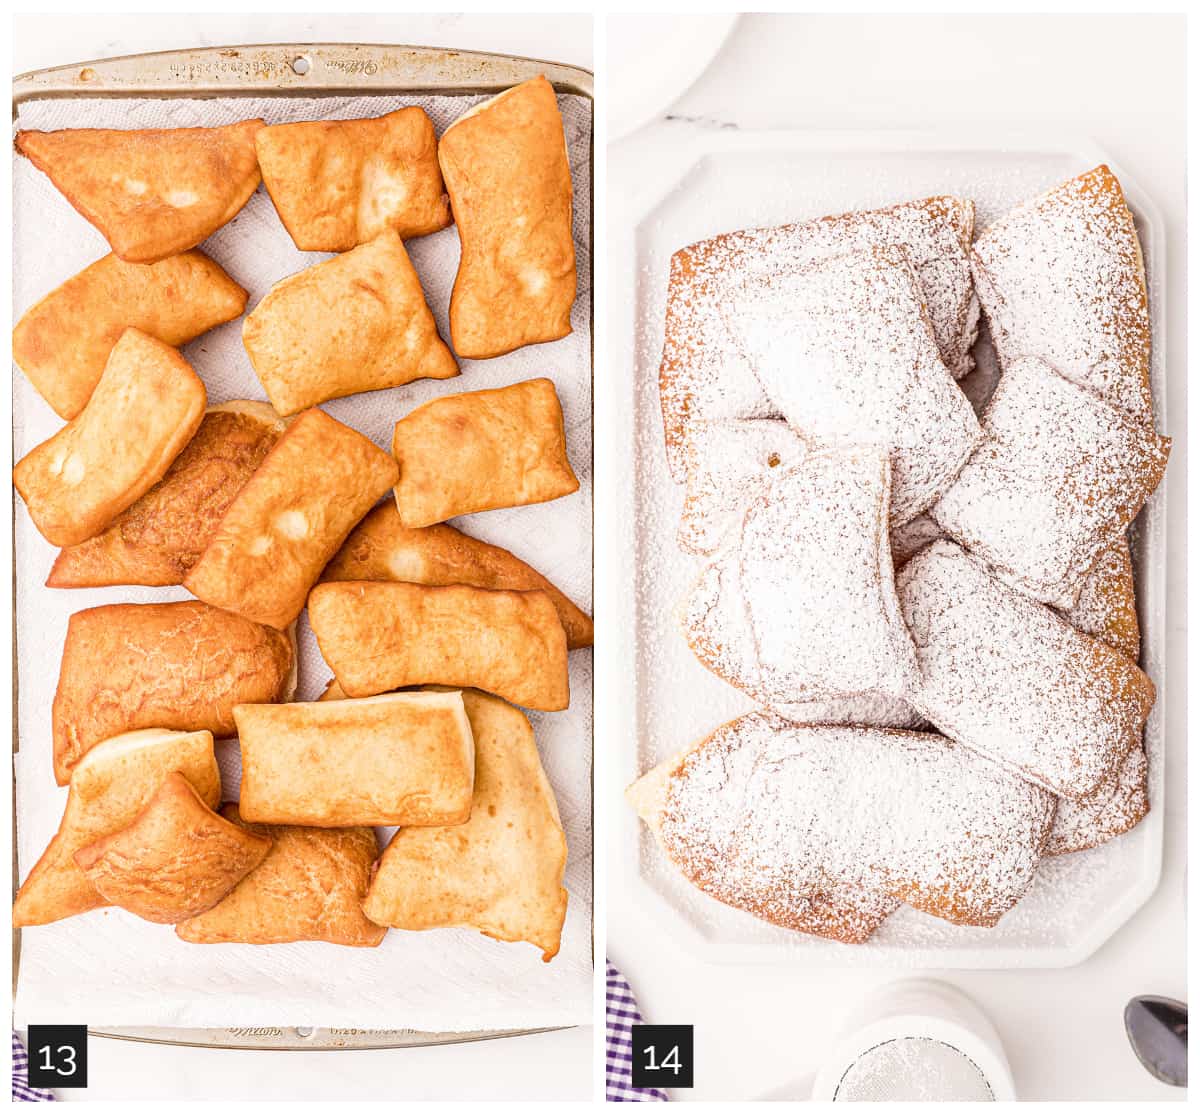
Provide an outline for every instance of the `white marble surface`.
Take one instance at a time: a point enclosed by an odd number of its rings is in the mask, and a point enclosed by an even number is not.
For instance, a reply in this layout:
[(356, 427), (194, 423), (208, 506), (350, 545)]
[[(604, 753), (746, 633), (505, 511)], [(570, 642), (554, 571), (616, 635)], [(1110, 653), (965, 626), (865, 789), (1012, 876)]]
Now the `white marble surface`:
[[(176, 1048), (100, 1039), (90, 1041), (88, 1090), (59, 1092), (61, 1099), (301, 1099), (305, 1100), (584, 1099), (591, 1093), (591, 1028), (579, 1028), (517, 1039), (436, 1048), (387, 1051), (262, 1053)], [(129, 53), (215, 45), (301, 41), (383, 42), (485, 50), (531, 56), (592, 68), (592, 21), (588, 15), (208, 15), (22, 15), (14, 20), (13, 70), (17, 72)]]
[[(623, 200), (654, 188), (654, 153), (686, 140), (694, 128), (1038, 131), (1089, 135), (1153, 194), (1167, 221), (1167, 348), (1169, 429), (1176, 442), (1168, 475), (1168, 655), (1166, 835), (1162, 881), (1152, 899), (1091, 958), (1075, 968), (1053, 971), (928, 972), (963, 989), (983, 1007), (1001, 1034), (1021, 1099), (1171, 1100), (1186, 1095), (1154, 1081), (1136, 1062), (1125, 1041), (1120, 1013), (1128, 998), (1142, 992), (1186, 998), (1185, 893), (1186, 830), (1185, 561), (1186, 420), (1185, 333), (1185, 31), (1181, 17), (891, 17), (746, 16), (708, 71), (659, 122), (609, 148), (609, 222), (621, 228)], [(677, 1099), (804, 1098), (845, 1017), (861, 998), (897, 976), (886, 971), (772, 966), (700, 966), (671, 942), (649, 911), (637, 905), (614, 877), (631, 866), (609, 856), (608, 954), (629, 976), (649, 1021), (696, 1025), (696, 1087)], [(603, 810), (616, 818), (622, 787), (609, 780)]]

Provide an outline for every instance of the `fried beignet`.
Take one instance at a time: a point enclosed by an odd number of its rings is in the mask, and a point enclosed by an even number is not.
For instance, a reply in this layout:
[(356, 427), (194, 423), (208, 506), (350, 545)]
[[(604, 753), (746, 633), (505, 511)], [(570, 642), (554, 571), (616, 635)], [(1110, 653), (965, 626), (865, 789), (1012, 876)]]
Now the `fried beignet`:
[[(827, 892), (805, 896), (795, 893), (763, 894), (750, 911), (764, 920), (788, 929), (852, 944), (863, 944), (902, 902), (890, 896), (881, 885), (832, 885)], [(626, 789), (625, 798), (648, 827), (665, 855), (671, 856), (663, 837), (662, 820), (673, 778), (689, 755), (707, 742), (706, 737), (647, 771)]]
[(387, 231), (374, 240), (290, 276), (275, 284), (243, 322), (243, 342), (256, 372), (275, 410), (285, 416), (334, 398), (403, 385), (419, 378), (445, 379), (459, 375), (458, 365), (440, 336), (416, 274), (398, 234)]
[(529, 942), (540, 948), (547, 963), (557, 954), (569, 896), (561, 884), (568, 852), (553, 791), (543, 770), (530, 723), (518, 709), (482, 692), (465, 691), (461, 694), (475, 740), (475, 785), (470, 820), (457, 827), (399, 829), (383, 853), (363, 906), (366, 917), (379, 924), (411, 931), (454, 926), (473, 928), (498, 941)]
[(877, 445), (891, 455), (891, 522), (901, 525), (923, 511), (950, 487), (984, 436), (971, 406), (942, 361), (915, 272), (900, 247), (890, 246), (838, 256), (788, 274), (751, 277), (733, 291), (725, 318), (769, 399), (801, 437), (816, 445), (849, 441)]
[(66, 784), (72, 769), (93, 746), (116, 734), (150, 727), (189, 731), (206, 730), (219, 738), (236, 734), (233, 710), (238, 703), (288, 700), (296, 679), (293, 645), (284, 633), (192, 600), (168, 603), (107, 605), (76, 612), (69, 621), (53, 711), (54, 765), (58, 784)]
[(115, 253), (129, 263), (152, 263), (194, 247), (241, 211), (260, 181), (254, 136), (264, 123), (258, 118), (220, 127), (140, 130), (68, 129), (50, 132), (24, 131), (17, 133), (16, 149), (47, 175), (76, 210), (105, 236)]
[(37, 528), (48, 541), (59, 546), (74, 545), (93, 537), (157, 483), (196, 431), (203, 417), (206, 399), (205, 386), (177, 350), (134, 329), (128, 329), (113, 348), (103, 374), (85, 408), (60, 431), (28, 453), (13, 469), (13, 480)]
[(878, 210), (852, 212), (789, 225), (734, 231), (705, 239), (680, 249), (671, 259), (659, 387), (668, 462), (673, 479), (683, 481), (688, 428), (693, 421), (778, 417), (725, 323), (723, 312), (734, 290), (749, 278), (789, 275), (840, 254), (891, 245), (901, 248), (916, 273), (942, 360), (955, 378), (963, 378), (974, 366), (970, 351), (976, 337), (979, 308), (973, 289), (968, 253), (974, 225), (974, 203), (948, 195), (907, 202)]
[(567, 457), (562, 410), (552, 381), (540, 377), (497, 389), (442, 396), (416, 408), (396, 424), (391, 447), (401, 470), (394, 494), (403, 526), (428, 526), (461, 514), (550, 501), (578, 490), (579, 484)]
[(110, 353), (126, 328), (135, 328), (170, 346), (179, 347), (209, 330), (242, 314), (248, 294), (215, 263), (198, 251), (189, 251), (152, 264), (131, 264), (110, 253), (65, 282), (25, 312), (13, 332), (13, 358), (35, 388), (60, 417), (68, 421), (83, 410), (103, 372)]
[(75, 852), (74, 860), (104, 900), (154, 923), (173, 924), (211, 908), (264, 859), (272, 844), (269, 838), (251, 833), (223, 819), (199, 797), (187, 778), (177, 771), (168, 774), (159, 788), (129, 825)]
[(131, 824), (168, 775), (176, 770), (186, 778), (204, 803), (213, 807), (220, 801), (220, 777), (210, 733), (142, 730), (108, 739), (88, 753), (74, 771), (63, 817), (56, 835), (24, 881), (14, 900), (13, 921), (14, 927), (48, 923), (107, 904), (74, 860), (75, 852)]
[(229, 505), (281, 435), (286, 425), (267, 403), (238, 400), (209, 408), (194, 436), (171, 465), (162, 480), (113, 521), (107, 529), (84, 542), (60, 550), (45, 584), (53, 588), (77, 588), (129, 584), (160, 586), (179, 584), (208, 544)]
[(270, 705), (242, 704), (235, 709), (242, 755), (242, 778), (239, 811), (246, 821), (329, 827), (376, 825), (443, 826), (461, 824), (470, 816), (474, 762), (471, 730), (459, 692), (387, 694), (366, 699)]
[(397, 463), (365, 437), (315, 408), (297, 416), (226, 510), (210, 543), (184, 578), (183, 585), (201, 600), (279, 629), (285, 629), (302, 611), (308, 591), (356, 523), (397, 479)]
[(1140, 743), (1142, 728), (1156, 697), (1153, 683), (1137, 666), (1111, 647), (1074, 629), (1057, 613), (995, 579), (982, 561), (950, 541), (934, 541), (909, 561), (897, 576), (897, 593), (920, 663), (920, 681), (906, 698), (942, 732), (1062, 797), (1084, 798), (1114, 776), (1131, 749)]
[(1046, 855), (1059, 855), (1092, 848), (1131, 830), (1149, 813), (1150, 806), (1147, 783), (1148, 763), (1144, 745), (1135, 745), (1122, 764), (1115, 777), (1088, 796), (1077, 800), (1060, 798), (1054, 825), (1045, 851)]
[(490, 358), (530, 344), (562, 338), (571, 332), (570, 315), (576, 292), (576, 268), (572, 229), (572, 185), (563, 126), (553, 87), (539, 75), (469, 110), (443, 133), (437, 151), (463, 248), (450, 304), (450, 328), (454, 349), (461, 358)]
[(303, 251), (345, 252), (390, 230), (405, 239), (434, 232), (451, 224), (450, 208), (438, 163), (437, 140), (432, 123), (423, 109), (413, 106), (369, 119), (295, 122), (265, 127), (255, 135), (258, 160), (264, 183), (279, 216), (297, 248)]
[(347, 946), (376, 947), (388, 931), (368, 920), (361, 909), (379, 851), (373, 827), (329, 829), (294, 826), (249, 824), (241, 819), (236, 804), (225, 804), (220, 814), (231, 822), (274, 841), (264, 860), (212, 909), (176, 925), (176, 933), (183, 941), (200, 944), (221, 943), (273, 944), (315, 940)]
[(393, 580), (434, 586), (460, 584), (483, 588), (519, 590), (540, 589), (549, 593), (565, 631), (569, 650), (592, 645), (593, 622), (588, 616), (538, 572), (506, 550), (471, 537), (445, 524), (413, 529), (402, 525), (395, 503), (391, 499), (375, 508), (353, 531), (323, 573), (322, 581)]
[(459, 584), (433, 587), (406, 583), (362, 581), (322, 583), (313, 589), (308, 601), (309, 620), (321, 651), (347, 695), (358, 698), (418, 684), (442, 684), (482, 689), (529, 708), (547, 711), (563, 710), (570, 704), (566, 636), (549, 595), (543, 591), (488, 590)]
[(1069, 381), (1041, 359), (1023, 358), (1010, 362), (982, 416), (986, 438), (953, 485), (931, 509), (930, 514), (945, 533), (984, 559), (1000, 578), (1044, 603), (1067, 609), (1076, 603), (1087, 575), (1104, 553), (1123, 541), (1127, 528), (1162, 478), (1171, 444), (1088, 390)]
[(1056, 800), (1050, 793), (939, 735), (828, 725), (799, 726), (756, 712), (721, 726), (671, 769), (658, 824), (662, 848), (690, 882), (721, 901), (777, 923), (792, 916), (805, 916), (810, 895), (827, 893), (831, 885), (877, 888), (917, 909), (956, 924), (992, 926), (1023, 896), (1034, 876), (1053, 821)]
[(1103, 554), (1085, 578), (1077, 602), (1070, 608), (1061, 612), (1072, 626), (1105, 642), (1135, 662), (1139, 661), (1141, 645), (1140, 625), (1137, 613), (1134, 573), (1128, 541), (1124, 538)]

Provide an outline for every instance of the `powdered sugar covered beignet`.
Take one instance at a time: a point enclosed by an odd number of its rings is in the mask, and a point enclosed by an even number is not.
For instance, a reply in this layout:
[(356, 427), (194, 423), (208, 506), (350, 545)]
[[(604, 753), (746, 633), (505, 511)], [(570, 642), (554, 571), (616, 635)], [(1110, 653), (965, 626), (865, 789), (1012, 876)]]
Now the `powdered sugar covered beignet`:
[(917, 677), (916, 658), (895, 597), (888, 532), (889, 468), (886, 455), (871, 447), (851, 447), (812, 454), (748, 507), (740, 540), (741, 589), (763, 679), (768, 687), (788, 692), (792, 701), (876, 691), (902, 696)]
[(981, 561), (948, 540), (933, 543), (909, 561), (896, 579), (899, 601), (916, 649), (922, 680), (907, 699), (946, 735), (1021, 772), (1023, 776), (1063, 797), (1084, 798), (1113, 775), (1132, 747), (1140, 741), (1140, 732), (1156, 696), (1153, 682), (1115, 649), (1074, 629), (1055, 612), (994, 579)]
[(1079, 800), (1061, 799), (1045, 853), (1049, 855), (1059, 855), (1095, 847), (1132, 829), (1149, 813), (1149, 804), (1147, 784), (1148, 763), (1144, 747), (1139, 745), (1134, 747), (1123, 762), (1114, 779), (1087, 797)]
[(801, 223), (727, 233), (683, 247), (672, 256), (659, 384), (669, 467), (675, 480), (684, 480), (684, 452), (688, 431), (693, 421), (777, 416), (727, 330), (720, 313), (732, 287), (746, 277), (789, 273), (823, 259), (850, 251), (890, 244), (900, 245), (916, 271), (942, 357), (956, 378), (966, 374), (974, 366), (969, 351), (975, 339), (978, 314), (967, 255), (974, 224), (974, 205), (970, 201), (945, 196), (907, 202), (879, 210), (853, 212)]
[[(847, 943), (860, 944), (866, 941), (880, 925), (901, 903), (881, 889), (856, 886), (832, 886), (828, 892), (805, 896), (794, 892), (776, 896), (765, 895), (763, 900), (749, 911), (762, 919), (782, 927)], [(661, 820), (672, 776), (677, 772), (687, 756), (708, 740), (700, 739), (681, 752), (653, 767), (626, 789), (626, 799), (651, 831), (666, 854), (670, 854), (662, 843)]]
[(1140, 655), (1140, 627), (1136, 607), (1134, 575), (1128, 541), (1124, 538), (1103, 554), (1085, 578), (1076, 604), (1061, 613), (1072, 626), (1107, 643), (1136, 663)]
[(1010, 211), (986, 228), (972, 247), (972, 264), (978, 293), (1003, 367), (1023, 355), (1037, 355), (1049, 361), (1062, 375), (1093, 390), (1132, 417), (1147, 422), (1153, 417), (1149, 380), (1150, 330), (1143, 259), (1134, 223), (1117, 178), (1103, 164)]
[(959, 924), (992, 925), (1020, 899), (1031, 881), (1052, 823), (1056, 803), (1050, 794), (940, 736), (856, 727), (794, 726), (758, 712), (722, 726), (682, 759), (667, 777), (659, 823), (660, 840), (666, 853), (695, 885), (727, 903), (767, 917), (833, 885), (877, 888), (923, 911)]
[(1122, 540), (1124, 532), (1162, 478), (1171, 444), (1144, 424), (1136, 423), (1093, 393), (1060, 376), (1042, 359), (1022, 358), (1009, 363), (982, 417), (987, 439), (964, 468), (956, 483), (931, 510), (932, 517), (947, 534), (986, 560), (1001, 578), (1043, 602), (1062, 607), (1074, 606), (1086, 575), (1104, 553)]
[(807, 451), (804, 441), (781, 419), (736, 419), (694, 423), (689, 431), (686, 462), (686, 494), (676, 541), (682, 550), (709, 555), (717, 550), (730, 530), (737, 526), (749, 501), (766, 490), (777, 477), (802, 460)]
[(788, 275), (755, 276), (734, 291), (726, 310), (726, 320), (764, 391), (799, 435), (816, 443), (861, 442), (875, 444), (889, 452), (892, 466), (891, 521), (902, 524), (929, 507), (952, 483), (982, 437), (974, 411), (942, 362), (924, 306), (916, 275), (899, 246), (840, 255)]
[(909, 728), (921, 726), (924, 721), (908, 704), (898, 698), (873, 691), (812, 701), (797, 700), (785, 687), (773, 687), (766, 682), (758, 663), (741, 590), (736, 545), (718, 555), (704, 570), (680, 606), (680, 622), (689, 646), (699, 662), (722, 679), (784, 718), (796, 722), (815, 722)]

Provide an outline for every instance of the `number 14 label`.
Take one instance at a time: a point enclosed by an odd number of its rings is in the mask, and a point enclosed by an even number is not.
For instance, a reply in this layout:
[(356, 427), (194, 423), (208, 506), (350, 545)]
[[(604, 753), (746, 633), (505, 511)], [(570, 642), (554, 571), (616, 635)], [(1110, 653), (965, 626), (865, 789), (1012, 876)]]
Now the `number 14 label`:
[(693, 1088), (693, 1025), (633, 1025), (631, 1034), (633, 1059), (631, 1081), (634, 1088)]

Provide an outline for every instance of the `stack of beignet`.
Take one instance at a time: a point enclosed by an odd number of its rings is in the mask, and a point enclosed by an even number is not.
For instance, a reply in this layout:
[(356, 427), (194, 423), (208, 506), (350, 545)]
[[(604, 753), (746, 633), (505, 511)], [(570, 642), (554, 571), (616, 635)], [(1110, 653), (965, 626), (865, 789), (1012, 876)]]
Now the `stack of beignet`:
[[(1134, 224), (1114, 175), (1102, 166), (1005, 215), (972, 242), (972, 203), (939, 197), (777, 229), (732, 233), (682, 249), (672, 260), (660, 384), (668, 460), (686, 489), (677, 545), (705, 560), (678, 611), (685, 637), (700, 663), (767, 709), (735, 719), (643, 775), (627, 793), (669, 859), (701, 890), (772, 923), (846, 942), (863, 943), (901, 903), (957, 924), (992, 925), (1024, 895), (1043, 856), (1083, 850), (1130, 829), (1149, 809), (1143, 727), (1155, 700), (1154, 683), (1138, 668), (1139, 638), (1127, 530), (1163, 477), (1171, 442), (1155, 433), (1149, 379), (1149, 322), (1142, 260)], [(956, 379), (969, 371), (979, 305), (989, 320), (1002, 374), (978, 419)]]
[[(557, 391), (548, 377), (438, 398), (398, 418), (388, 450), (316, 407), (335, 398), (459, 375), (403, 242), (458, 224), (464, 248), (449, 319), (458, 354), (476, 360), (567, 335), (575, 292), (571, 178), (556, 95), (538, 78), (470, 109), (440, 142), (424, 109), (411, 107), (372, 119), (147, 131), (20, 132), (17, 145), (101, 232), (114, 250), (42, 298), (13, 331), (14, 359), (66, 426), (16, 464), (13, 478), (35, 527), (59, 549), (47, 587), (183, 586), (195, 600), (90, 607), (70, 617), (52, 715), (54, 776), (68, 791), (60, 828), (14, 900), (14, 925), (44, 924), (109, 904), (175, 929), (180, 941), (266, 944), (306, 940), (376, 947), (390, 928), (472, 927), (500, 941), (529, 941), (553, 959), (566, 913), (565, 836), (528, 720), (516, 704), (549, 712), (569, 706), (568, 650), (592, 645), (592, 619), (530, 565), (445, 523), (449, 517), (552, 500), (576, 492)], [(241, 400), (208, 407), (205, 385), (177, 348), (245, 312), (248, 293), (195, 247), (247, 203), (260, 179), (297, 248), (341, 253), (278, 282), (242, 321), (244, 348), (270, 402)], [(336, 679), (321, 702), (298, 702), (296, 622), (306, 609)], [(213, 738), (240, 740), (240, 801), (224, 803)], [(381, 859), (375, 828), (399, 828)]]

